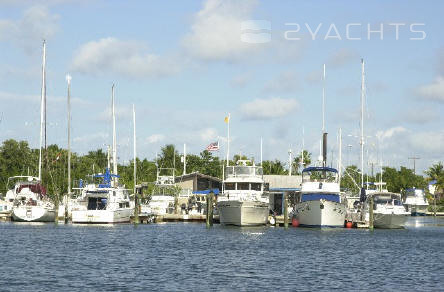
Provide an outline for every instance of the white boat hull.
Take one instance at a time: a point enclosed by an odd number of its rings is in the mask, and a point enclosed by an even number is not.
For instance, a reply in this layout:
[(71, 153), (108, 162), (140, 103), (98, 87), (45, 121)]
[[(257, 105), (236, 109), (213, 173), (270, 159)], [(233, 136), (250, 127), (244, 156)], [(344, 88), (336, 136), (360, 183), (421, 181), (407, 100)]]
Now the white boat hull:
[(405, 224), (407, 219), (407, 215), (403, 214), (387, 214), (375, 213), (374, 216), (374, 228), (389, 229), (401, 229), (405, 227)]
[(262, 202), (250, 201), (246, 201), (229, 200), (225, 201), (218, 202), (217, 206), (219, 214), (220, 223), (225, 225), (248, 226), (253, 226), (266, 225), (268, 222), (268, 213), (269, 211), (268, 204)]
[(345, 217), (346, 213), (346, 209), (345, 205), (340, 203), (324, 200), (315, 200), (311, 201), (307, 201), (299, 203), (296, 207), (294, 215), (296, 219), (298, 219), (300, 226), (311, 227), (344, 227)]
[(428, 205), (407, 205), (408, 212), (409, 210), (411, 214), (411, 216), (425, 216), (427, 212)]
[(126, 223), (130, 222), (130, 217), (133, 213), (133, 209), (120, 209), (116, 210), (72, 210), (72, 223), (84, 223), (97, 224), (118, 223)]
[(19, 206), (13, 208), (12, 213), (12, 220), (20, 222), (55, 222), (55, 210), (46, 208), (41, 206)]

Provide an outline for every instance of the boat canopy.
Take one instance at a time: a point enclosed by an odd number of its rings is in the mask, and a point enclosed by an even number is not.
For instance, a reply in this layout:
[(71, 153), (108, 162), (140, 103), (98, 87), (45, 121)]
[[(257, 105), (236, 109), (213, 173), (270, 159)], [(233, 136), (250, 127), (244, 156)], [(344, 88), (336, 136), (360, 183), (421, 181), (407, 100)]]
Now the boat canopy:
[(310, 167), (303, 169), (302, 173), (303, 172), (307, 172), (320, 171), (327, 171), (336, 173), (338, 172), (335, 168), (327, 167)]
[(31, 192), (45, 196), (46, 194), (46, 188), (42, 186), (42, 185), (38, 183), (33, 183), (35, 184), (22, 184), (18, 187), (17, 192), (18, 193), (20, 193), (22, 189), (27, 188), (29, 188)]
[(109, 168), (106, 168), (106, 170), (104, 174), (97, 174), (93, 176), (96, 178), (103, 178), (103, 183), (101, 184), (99, 184), (99, 188), (109, 188), (111, 187), (111, 183), (112, 177), (120, 178), (120, 176), (115, 174), (111, 174)]

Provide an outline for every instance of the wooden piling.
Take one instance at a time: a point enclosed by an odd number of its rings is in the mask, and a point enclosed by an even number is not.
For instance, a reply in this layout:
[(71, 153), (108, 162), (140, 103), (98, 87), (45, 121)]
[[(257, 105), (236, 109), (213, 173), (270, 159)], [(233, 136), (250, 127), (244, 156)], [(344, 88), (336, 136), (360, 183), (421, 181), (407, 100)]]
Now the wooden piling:
[(369, 201), (369, 229), (372, 230), (374, 229), (374, 214), (373, 209), (374, 205), (373, 196), (370, 196)]
[(283, 197), (284, 195), (284, 227), (287, 228), (288, 228), (289, 224), (288, 219), (288, 196), (287, 192), (284, 192)]
[(206, 226), (209, 227), (213, 226), (213, 200), (214, 194), (213, 192), (209, 192), (207, 195), (207, 204), (206, 221)]

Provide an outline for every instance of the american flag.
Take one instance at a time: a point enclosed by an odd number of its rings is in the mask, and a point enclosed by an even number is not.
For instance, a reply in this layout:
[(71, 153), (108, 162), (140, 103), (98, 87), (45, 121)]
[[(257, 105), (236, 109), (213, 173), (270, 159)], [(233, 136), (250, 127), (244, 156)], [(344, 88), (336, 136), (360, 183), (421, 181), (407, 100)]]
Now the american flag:
[(217, 141), (218, 142), (210, 143), (206, 148), (206, 150), (209, 151), (218, 151), (219, 149), (219, 142)]

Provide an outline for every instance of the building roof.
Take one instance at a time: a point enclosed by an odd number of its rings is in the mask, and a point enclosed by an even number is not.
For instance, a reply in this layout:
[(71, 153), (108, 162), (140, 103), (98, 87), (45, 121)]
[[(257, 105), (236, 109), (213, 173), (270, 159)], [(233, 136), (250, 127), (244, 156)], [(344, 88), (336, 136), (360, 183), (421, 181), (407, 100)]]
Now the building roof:
[(200, 173), (201, 172), (194, 172), (180, 176), (176, 176), (175, 179), (175, 183), (179, 182), (192, 179), (197, 176), (198, 178), (202, 178), (218, 182), (222, 182), (222, 180), (216, 177), (215, 177)]

